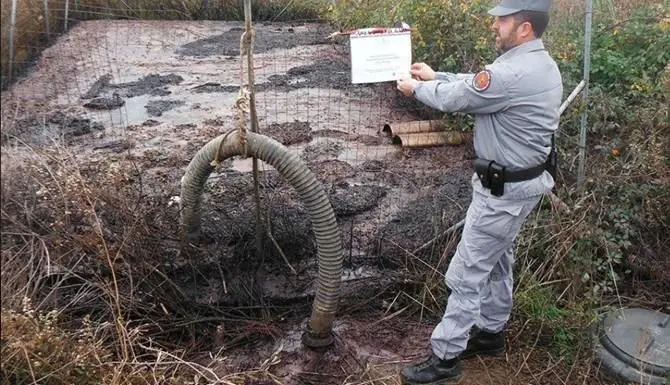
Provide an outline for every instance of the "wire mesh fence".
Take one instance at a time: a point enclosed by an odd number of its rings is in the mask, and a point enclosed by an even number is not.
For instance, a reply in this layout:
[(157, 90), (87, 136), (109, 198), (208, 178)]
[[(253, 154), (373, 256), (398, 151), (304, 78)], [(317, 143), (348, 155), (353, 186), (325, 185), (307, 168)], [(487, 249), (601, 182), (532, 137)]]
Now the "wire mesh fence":
[[(240, 41), (244, 23), (234, 21), (176, 20), (175, 11), (156, 10), (163, 20), (145, 20), (142, 8), (81, 7), (76, 1), (22, 2), (23, 12), (49, 14), (49, 34), (45, 24), (34, 23), (34, 31), (14, 30), (15, 50), (12, 73), (2, 72), (8, 88), (3, 94), (3, 142), (42, 146), (57, 143), (75, 155), (79, 163), (116, 162), (134, 172), (144, 196), (167, 198), (179, 196), (179, 182), (188, 163), (204, 144), (239, 125), (233, 105), (247, 74), (240, 71)], [(363, 277), (387, 284), (394, 268), (417, 264), (427, 257), (445, 264), (455, 243), (447, 230), (462, 219), (469, 201), (472, 152), (465, 129), (470, 123), (465, 115), (444, 116), (398, 94), (394, 83), (352, 84), (348, 37), (328, 38), (334, 28), (313, 18), (289, 22), (255, 21), (254, 65), (260, 133), (278, 141), (298, 155), (325, 186), (341, 230), (348, 280)], [(262, 290), (265, 294), (300, 297), (316, 275), (316, 247), (310, 232), (309, 218), (296, 192), (269, 165), (261, 163), (261, 203), (265, 240), (260, 251), (254, 245), (255, 226), (251, 158), (229, 158), (209, 179), (203, 205), (203, 234), (212, 243), (206, 254), (213, 261), (229, 261), (223, 272), (204, 263), (197, 270), (210, 281), (219, 282), (198, 295), (208, 304), (253, 294), (227, 291), (249, 286), (233, 284), (237, 278), (253, 281), (259, 270), (265, 271)], [(36, 58), (19, 58), (18, 52), (38, 52), (44, 46), (39, 40), (49, 44)], [(21, 40), (28, 32), (40, 35), (40, 39)], [(179, 214), (173, 213), (171, 218), (176, 232)]]

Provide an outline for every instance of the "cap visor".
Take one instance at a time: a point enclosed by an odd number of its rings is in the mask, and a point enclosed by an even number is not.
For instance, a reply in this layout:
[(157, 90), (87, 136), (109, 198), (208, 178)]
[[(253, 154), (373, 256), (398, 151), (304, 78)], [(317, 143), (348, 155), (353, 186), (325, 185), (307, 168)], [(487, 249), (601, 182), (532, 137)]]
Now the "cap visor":
[(501, 6), (496, 6), (496, 7), (488, 11), (489, 14), (493, 16), (506, 16), (511, 15), (517, 13), (521, 11), (520, 9), (509, 8)]

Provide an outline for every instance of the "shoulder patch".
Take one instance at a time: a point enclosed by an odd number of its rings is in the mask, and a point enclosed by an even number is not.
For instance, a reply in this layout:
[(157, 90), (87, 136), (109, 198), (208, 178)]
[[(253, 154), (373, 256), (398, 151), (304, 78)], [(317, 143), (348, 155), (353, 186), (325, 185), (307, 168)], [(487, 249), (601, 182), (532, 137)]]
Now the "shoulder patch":
[(491, 81), (491, 72), (488, 70), (482, 70), (475, 75), (472, 82), (473, 87), (477, 92), (482, 92), (489, 88)]

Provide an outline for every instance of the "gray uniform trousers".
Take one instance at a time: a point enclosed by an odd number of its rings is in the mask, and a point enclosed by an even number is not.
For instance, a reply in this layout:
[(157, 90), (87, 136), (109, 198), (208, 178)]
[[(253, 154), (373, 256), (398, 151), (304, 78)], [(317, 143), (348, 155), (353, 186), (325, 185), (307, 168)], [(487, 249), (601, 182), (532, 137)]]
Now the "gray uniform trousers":
[[(544, 163), (551, 148), (551, 137), (558, 127), (560, 106), (563, 91), (561, 75), (556, 64), (547, 52), (541, 39), (535, 39), (510, 49), (476, 75), (437, 73), (435, 80), (415, 83), (415, 97), (425, 104), (441, 111), (470, 113), (475, 115), (474, 148), (478, 157), (495, 161), (511, 170), (527, 169)], [(492, 196), (473, 175), (473, 198), (467, 214), (461, 240), (446, 274), (446, 283), (452, 291), (443, 318), (432, 333), (431, 342), (434, 353), (444, 359), (454, 358), (466, 348), (470, 328), (475, 324), (486, 331), (499, 332), (508, 320), (512, 305), (512, 269), (514, 260), (513, 249), (514, 240), (525, 219), (541, 199), (542, 194), (552, 189), (554, 179), (546, 172), (539, 177), (528, 181), (505, 183), (503, 200)]]
[(508, 320), (512, 307), (514, 255), (513, 251), (514, 241), (524, 221), (541, 199), (541, 194), (519, 199), (502, 200), (474, 189), (471, 203), (468, 209), (460, 242), (446, 272), (446, 284), (451, 290), (446, 309), (441, 321), (434, 329), (431, 338), (432, 351), (441, 359), (450, 359), (456, 357), (466, 348), (469, 332), (473, 325), (490, 332), (499, 332), (504, 328)]

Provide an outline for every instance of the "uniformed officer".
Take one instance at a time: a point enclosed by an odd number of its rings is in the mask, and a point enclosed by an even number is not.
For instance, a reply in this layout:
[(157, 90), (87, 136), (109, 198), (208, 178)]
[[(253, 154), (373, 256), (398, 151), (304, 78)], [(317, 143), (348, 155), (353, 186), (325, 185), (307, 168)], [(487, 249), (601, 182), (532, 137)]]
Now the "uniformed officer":
[(559, 124), (559, 108), (563, 92), (562, 79), (556, 64), (545, 49), (541, 37), (548, 23), (551, 0), (503, 0), (488, 13), (495, 17), (493, 26), (499, 58), (476, 74), (456, 74), (434, 71), (424, 63), (413, 64), (411, 70), (412, 78), (398, 80), (397, 88), (406, 96), (413, 95), (424, 104), (445, 112), (467, 112), (475, 115), (474, 143), (477, 159), (472, 180), (473, 194), (460, 241), (445, 276), (446, 283), (451, 290), (442, 320), (435, 328), (431, 337), (432, 354), (423, 362), (404, 368), (401, 374), (404, 384), (444, 384), (460, 378), (462, 372), (459, 360), (482, 354), (497, 354), (504, 350), (504, 330), (512, 309), (513, 262), (513, 243), (525, 219), (538, 203), (542, 195), (552, 189), (554, 181), (547, 169), (547, 162), (552, 146), (552, 136)]

